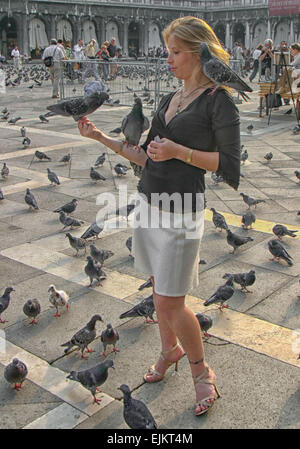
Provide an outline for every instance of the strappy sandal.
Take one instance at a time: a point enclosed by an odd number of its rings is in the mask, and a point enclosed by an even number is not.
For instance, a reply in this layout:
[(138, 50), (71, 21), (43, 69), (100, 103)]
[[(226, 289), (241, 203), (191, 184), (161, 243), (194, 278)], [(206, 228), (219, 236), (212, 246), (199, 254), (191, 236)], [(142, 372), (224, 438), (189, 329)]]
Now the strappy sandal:
[(178, 364), (179, 360), (185, 355), (184, 351), (183, 354), (175, 361), (170, 362), (172, 361), (167, 360), (166, 355), (170, 353), (179, 347), (179, 343), (176, 343), (171, 349), (166, 351), (162, 351), (160, 355), (166, 363), (167, 367), (164, 373), (163, 374), (159, 372), (159, 371), (155, 369), (155, 365), (153, 365), (149, 368), (147, 373), (143, 377), (145, 381), (149, 383), (153, 383), (161, 381), (164, 377), (166, 372), (171, 365), (175, 364), (175, 372), (179, 371), (178, 370)]
[[(197, 377), (193, 377), (195, 387), (198, 383), (203, 383), (213, 385), (215, 390), (213, 395), (208, 396), (196, 402), (195, 416), (199, 416), (207, 412), (213, 405), (216, 399), (220, 398), (220, 394), (215, 384), (212, 380), (211, 377), (212, 377), (209, 372), (210, 370), (209, 366), (207, 366), (203, 373)], [(202, 406), (206, 407), (203, 411), (201, 408)]]

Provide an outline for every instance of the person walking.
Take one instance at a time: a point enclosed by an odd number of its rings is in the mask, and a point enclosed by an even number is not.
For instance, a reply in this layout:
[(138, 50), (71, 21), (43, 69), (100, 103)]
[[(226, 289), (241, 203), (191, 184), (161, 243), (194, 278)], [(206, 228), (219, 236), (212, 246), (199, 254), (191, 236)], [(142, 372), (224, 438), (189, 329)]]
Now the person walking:
[(109, 44), (107, 41), (105, 41), (98, 52), (97, 51), (96, 58), (98, 58), (102, 62), (100, 66), (101, 66), (102, 72), (102, 77), (104, 81), (107, 81), (108, 80), (109, 70), (109, 61), (110, 57), (107, 48)]
[[(118, 56), (117, 48), (116, 44), (116, 40), (113, 36), (107, 48), (110, 57), (110, 61), (116, 60)], [(110, 66), (110, 78), (113, 79), (118, 67), (119, 66), (115, 63), (111, 63)]]
[(84, 83), (87, 77), (88, 76), (94, 76), (94, 77), (98, 82), (100, 79), (98, 71), (98, 66), (99, 65), (94, 62), (93, 62), (96, 58), (95, 46), (96, 40), (92, 39), (86, 48), (86, 54), (87, 58), (92, 61), (87, 63), (86, 69), (83, 74), (83, 79)]
[(19, 71), (21, 67), (20, 62), (20, 53), (17, 45), (16, 44), (11, 52), (11, 56), (13, 59), (14, 68)]
[(61, 75), (61, 61), (66, 59), (66, 57), (61, 49), (57, 44), (57, 40), (53, 38), (50, 42), (50, 46), (45, 49), (42, 56), (42, 59), (45, 60), (45, 58), (52, 57), (53, 59), (53, 64), (49, 68), (50, 75), (52, 84), (52, 98), (59, 98), (59, 93), (58, 91), (59, 87), (59, 83)]
[[(171, 71), (176, 78), (183, 81), (183, 87), (163, 97), (154, 115), (149, 133), (145, 143), (138, 147), (113, 139), (102, 132), (86, 117), (77, 123), (81, 135), (98, 141), (125, 158), (143, 167), (138, 189), (139, 206), (135, 206), (135, 221), (132, 250), (135, 258), (135, 268), (151, 276), (155, 308), (158, 320), (161, 342), (161, 352), (155, 364), (150, 367), (143, 377), (145, 381), (151, 383), (159, 382), (164, 378), (169, 367), (173, 365), (177, 369), (178, 363), (185, 353), (189, 361), (196, 394), (195, 415), (201, 415), (210, 409), (219, 395), (216, 385), (216, 376), (205, 360), (204, 350), (199, 323), (194, 314), (185, 303), (185, 295), (198, 284), (198, 269), (200, 244), (204, 228), (205, 190), (205, 174), (206, 170), (220, 174), (231, 187), (238, 189), (240, 173), (240, 127), (239, 114), (228, 88), (219, 87), (204, 75), (201, 63), (201, 43), (205, 42), (213, 54), (227, 64), (230, 57), (222, 47), (212, 28), (204, 21), (195, 17), (187, 16), (172, 21), (162, 33), (169, 53), (167, 61)], [(145, 221), (138, 226), (140, 216)]]
[(261, 55), (263, 47), (263, 43), (259, 43), (256, 48), (253, 52), (252, 56), (254, 61), (253, 64), (253, 70), (249, 78), (249, 79), (251, 83), (256, 76), (259, 68), (259, 56)]

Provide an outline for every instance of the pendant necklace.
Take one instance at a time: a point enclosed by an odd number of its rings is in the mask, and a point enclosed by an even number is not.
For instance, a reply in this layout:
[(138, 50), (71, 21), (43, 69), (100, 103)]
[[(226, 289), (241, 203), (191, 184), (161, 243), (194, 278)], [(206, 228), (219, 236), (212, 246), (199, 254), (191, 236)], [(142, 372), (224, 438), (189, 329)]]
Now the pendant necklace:
[(175, 112), (175, 116), (179, 113), (181, 112), (181, 108), (183, 100), (184, 100), (190, 96), (199, 89), (202, 88), (211, 83), (210, 79), (208, 82), (203, 85), (199, 86), (193, 90), (188, 94), (185, 96), (183, 96), (183, 87), (181, 90), (180, 96), (179, 103), (177, 107)]

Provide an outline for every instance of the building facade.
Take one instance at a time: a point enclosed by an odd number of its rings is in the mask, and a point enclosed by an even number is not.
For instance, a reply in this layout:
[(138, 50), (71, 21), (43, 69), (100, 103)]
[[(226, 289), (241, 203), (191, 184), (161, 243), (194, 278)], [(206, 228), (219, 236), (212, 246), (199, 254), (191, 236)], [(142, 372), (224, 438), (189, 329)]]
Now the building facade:
[(259, 42), (263, 42), (267, 38), (272, 38), (276, 46), (282, 40), (292, 43), (300, 39), (300, 15), (269, 17), (268, 0), (0, 0), (0, 53), (7, 57), (14, 45), (18, 45), (21, 53), (35, 57), (39, 57), (43, 49), (49, 44), (49, 40), (53, 37), (59, 38), (74, 45), (81, 37), (86, 44), (90, 39), (95, 38), (99, 44), (114, 37), (123, 54), (128, 55), (133, 52), (138, 55), (142, 55), (147, 52), (149, 47), (156, 47), (163, 45), (162, 30), (171, 21), (179, 16), (192, 15), (206, 20), (212, 27), (226, 48), (232, 48), (235, 41), (239, 41), (248, 49), (254, 49)]

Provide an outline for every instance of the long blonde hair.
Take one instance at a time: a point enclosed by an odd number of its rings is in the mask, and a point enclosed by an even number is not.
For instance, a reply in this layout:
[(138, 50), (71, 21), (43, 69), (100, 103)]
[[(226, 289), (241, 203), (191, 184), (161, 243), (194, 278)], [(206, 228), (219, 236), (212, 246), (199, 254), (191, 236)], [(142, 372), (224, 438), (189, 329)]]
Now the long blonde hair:
[[(189, 50), (192, 53), (200, 55), (201, 51), (200, 43), (205, 42), (208, 46), (210, 51), (219, 59), (225, 63), (228, 64), (230, 56), (225, 50), (211, 27), (203, 20), (192, 16), (187, 16), (178, 18), (171, 22), (163, 31), (163, 35), (167, 48), (168, 46), (168, 41), (171, 34), (180, 40)], [(231, 91), (227, 86), (223, 86), (226, 90)]]

